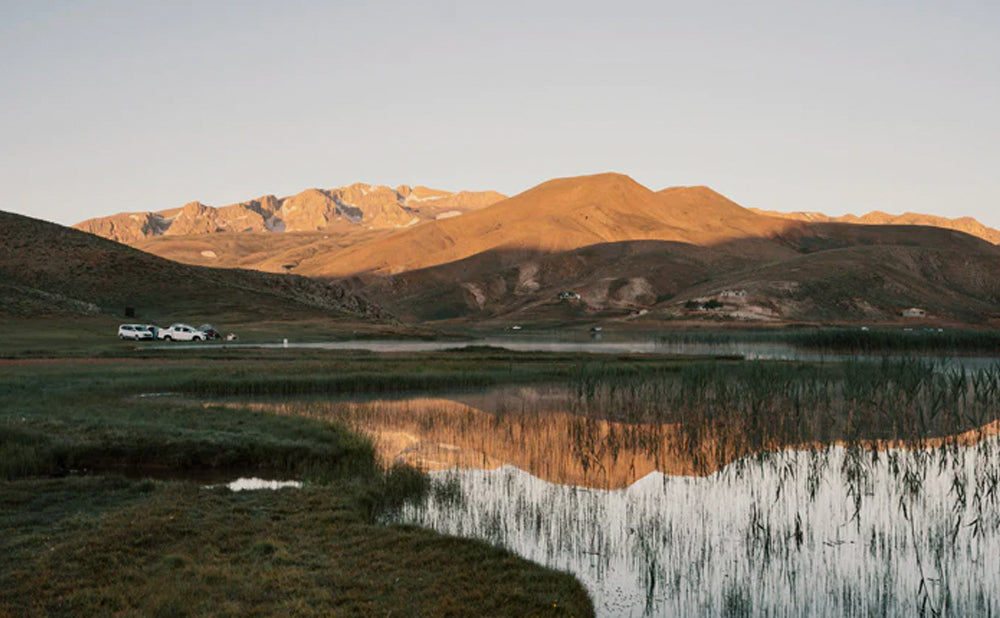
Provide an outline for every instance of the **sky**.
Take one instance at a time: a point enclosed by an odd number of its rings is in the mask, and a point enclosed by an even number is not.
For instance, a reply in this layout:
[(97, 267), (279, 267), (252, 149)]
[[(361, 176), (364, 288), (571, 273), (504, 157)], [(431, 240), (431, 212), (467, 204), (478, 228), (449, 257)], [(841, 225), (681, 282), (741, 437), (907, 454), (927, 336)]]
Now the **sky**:
[(197, 200), (218, 207), (268, 194), (289, 195), (311, 187), (329, 188), (354, 183), (425, 185), (448, 190), (496, 190), (513, 195), (554, 177), (621, 171), (653, 190), (680, 185), (707, 185), (743, 205), (783, 211), (810, 210), (835, 215), (876, 210), (973, 217), (1000, 228), (1000, 2), (959, 0), (619, 2), (336, 1), (0, 0), (0, 209), (66, 224), (119, 212), (167, 209)]

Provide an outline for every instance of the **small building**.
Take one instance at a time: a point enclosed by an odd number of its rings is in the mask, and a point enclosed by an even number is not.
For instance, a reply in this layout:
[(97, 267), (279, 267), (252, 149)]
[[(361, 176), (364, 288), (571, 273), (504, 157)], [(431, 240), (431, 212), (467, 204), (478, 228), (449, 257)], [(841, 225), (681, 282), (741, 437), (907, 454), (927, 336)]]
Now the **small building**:
[(581, 299), (580, 294), (574, 292), (568, 291), (562, 291), (556, 296), (560, 300), (577, 300)]
[(719, 298), (727, 299), (743, 299), (747, 298), (748, 294), (745, 289), (739, 289), (737, 290), (724, 290), (718, 294)]
[(926, 317), (927, 313), (924, 309), (914, 307), (902, 310), (902, 317), (907, 318), (922, 318)]

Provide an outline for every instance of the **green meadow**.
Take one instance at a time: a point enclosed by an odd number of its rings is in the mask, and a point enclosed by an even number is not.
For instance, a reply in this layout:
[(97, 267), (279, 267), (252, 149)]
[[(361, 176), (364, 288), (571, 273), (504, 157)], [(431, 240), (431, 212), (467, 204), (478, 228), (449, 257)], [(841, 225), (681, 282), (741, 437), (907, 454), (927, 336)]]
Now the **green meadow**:
[[(237, 396), (350, 393), (476, 384), (529, 376), (531, 369), (504, 357), (482, 359), (481, 368), (468, 372), (468, 358), (382, 358), (366, 353), (336, 355), (283, 350), (246, 353), (209, 348), (193, 352), (153, 351), (131, 343), (92, 343), (85, 340), (69, 351), (79, 358), (34, 358), (0, 361), (0, 551), (0, 615), (157, 615), (592, 615), (589, 595), (572, 576), (546, 569), (481, 542), (444, 537), (427, 530), (377, 523), (406, 501), (427, 492), (428, 478), (414, 469), (380, 463), (369, 440), (329, 422), (202, 404), (201, 400)], [(241, 477), (299, 480), (303, 488), (234, 492), (220, 484)]]

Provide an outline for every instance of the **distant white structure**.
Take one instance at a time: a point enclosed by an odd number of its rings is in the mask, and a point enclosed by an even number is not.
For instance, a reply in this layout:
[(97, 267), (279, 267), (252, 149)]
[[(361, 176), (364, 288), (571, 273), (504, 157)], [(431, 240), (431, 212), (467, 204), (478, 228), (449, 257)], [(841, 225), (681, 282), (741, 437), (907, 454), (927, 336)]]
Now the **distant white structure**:
[(913, 307), (915, 308), (909, 308), (902, 311), (902, 316), (905, 318), (921, 318), (926, 317), (927, 313), (924, 309)]
[(721, 299), (746, 299), (748, 295), (747, 291), (744, 289), (737, 290), (724, 290), (717, 295)]

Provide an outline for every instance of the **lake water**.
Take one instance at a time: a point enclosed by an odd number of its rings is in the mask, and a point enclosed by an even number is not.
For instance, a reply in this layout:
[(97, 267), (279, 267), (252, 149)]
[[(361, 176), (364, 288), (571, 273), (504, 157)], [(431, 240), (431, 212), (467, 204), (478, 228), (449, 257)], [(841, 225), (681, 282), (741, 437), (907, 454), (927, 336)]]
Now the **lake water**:
[[(813, 452), (783, 452), (741, 462), (704, 477), (674, 476), (653, 472), (624, 489), (608, 490), (549, 483), (510, 465), (491, 470), (453, 470), (434, 473), (440, 482), (455, 484), (456, 491), (434, 494), (425, 503), (407, 508), (397, 519), (453, 535), (484, 539), (537, 562), (575, 574), (589, 590), (601, 616), (912, 616), (945, 609), (943, 615), (968, 616), (995, 615), (1000, 607), (1000, 540), (995, 500), (985, 505), (957, 501), (955, 482), (980, 482), (972, 471), (998, 468), (996, 438), (981, 448), (966, 448), (944, 458), (934, 453), (886, 452), (876, 461), (838, 446)], [(863, 458), (860, 509), (855, 509), (850, 476), (843, 472), (857, 457)], [(908, 475), (920, 475), (920, 491), (913, 495), (902, 480)]]
[(406, 462), (429, 470), (435, 482), (427, 498), (394, 514), (391, 520), (494, 543), (537, 562), (573, 573), (586, 585), (601, 616), (833, 616), (1000, 615), (1000, 455), (1000, 374), (983, 374), (965, 381), (960, 373), (862, 366), (833, 381), (821, 372), (804, 376), (781, 369), (754, 368), (654, 378), (625, 384), (613, 379), (584, 389), (579, 385), (513, 386), (483, 391), (351, 401), (310, 401), (254, 404), (282, 413), (301, 414), (343, 422), (370, 435), (384, 460)]
[[(147, 346), (158, 349), (204, 349), (206, 345), (216, 348), (239, 349), (306, 349), (340, 351), (357, 350), (378, 353), (417, 353), (485, 346), (523, 352), (610, 354), (647, 354), (718, 357), (738, 357), (748, 360), (776, 360), (814, 362), (835, 362), (847, 359), (860, 359), (907, 358), (912, 356), (883, 355), (873, 356), (819, 352), (790, 344), (770, 342), (735, 341), (720, 343), (677, 342), (654, 338), (634, 339), (577, 336), (564, 338), (498, 337), (461, 341), (377, 340), (370, 339), (339, 341), (252, 343), (172, 343)], [(975, 370), (992, 367), (998, 363), (997, 356), (973, 356), (929, 355), (924, 357), (946, 368), (961, 366)]]
[(274, 490), (286, 488), (301, 488), (303, 483), (296, 481), (287, 481), (263, 479), (256, 477), (242, 477), (226, 484), (226, 487), (232, 491), (236, 492), (241, 491)]

